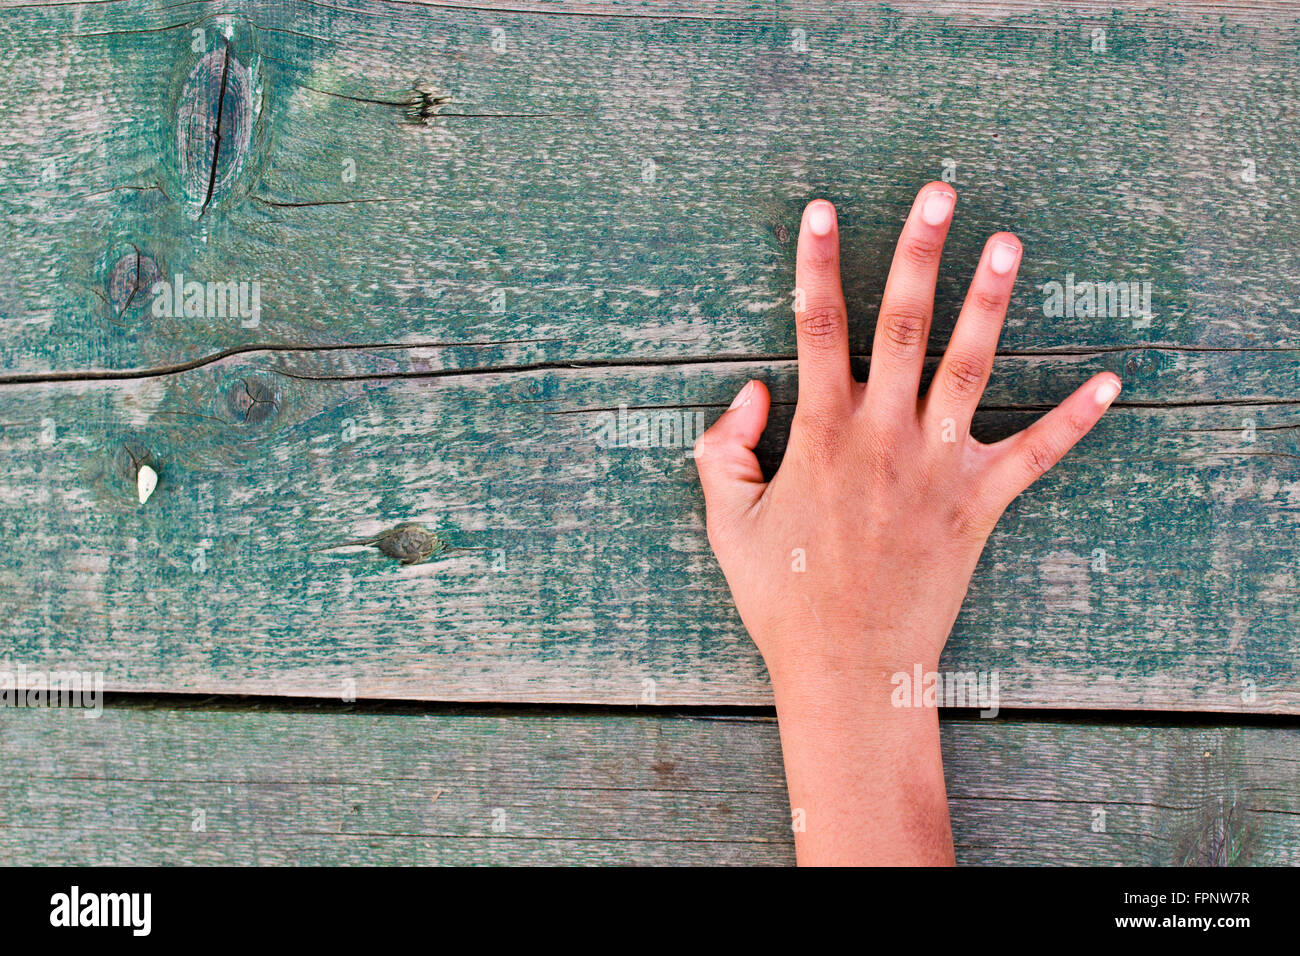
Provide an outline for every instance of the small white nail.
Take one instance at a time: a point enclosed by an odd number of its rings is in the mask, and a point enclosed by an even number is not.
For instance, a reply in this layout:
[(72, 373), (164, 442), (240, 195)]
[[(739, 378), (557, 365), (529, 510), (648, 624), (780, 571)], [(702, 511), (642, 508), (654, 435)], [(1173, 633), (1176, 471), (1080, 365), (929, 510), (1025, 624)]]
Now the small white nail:
[(812, 234), (818, 237), (824, 237), (830, 234), (834, 226), (835, 220), (833, 208), (829, 202), (817, 201), (809, 208), (807, 222)]
[(921, 212), (923, 221), (932, 226), (942, 225), (948, 218), (954, 206), (954, 195), (945, 191), (936, 191), (926, 198), (922, 205)]
[(1019, 255), (1019, 247), (1009, 242), (999, 241), (993, 245), (990, 255), (990, 267), (995, 274), (1006, 275), (1014, 268)]
[(750, 380), (734, 398), (728, 410), (732, 410), (738, 408), (743, 407), (748, 404), (753, 387), (753, 382)]
[(1095, 395), (1097, 403), (1101, 406), (1106, 406), (1117, 396), (1121, 389), (1120, 384), (1113, 380), (1107, 380), (1098, 385)]
[(156, 488), (158, 477), (154, 469), (147, 465), (143, 465), (139, 469), (137, 475), (137, 486), (139, 503), (144, 504)]

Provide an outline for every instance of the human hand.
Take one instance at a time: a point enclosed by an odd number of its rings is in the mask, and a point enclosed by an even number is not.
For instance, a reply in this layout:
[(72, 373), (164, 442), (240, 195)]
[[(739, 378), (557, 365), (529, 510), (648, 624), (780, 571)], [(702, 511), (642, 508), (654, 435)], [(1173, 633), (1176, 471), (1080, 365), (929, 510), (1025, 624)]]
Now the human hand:
[(772, 675), (800, 863), (951, 863), (954, 859), (935, 708), (893, 708), (894, 673), (934, 672), (986, 539), (1008, 504), (1063, 456), (1094, 425), (1119, 392), (1119, 379), (1108, 372), (1095, 376), (1040, 421), (991, 446), (972, 439), (968, 429), (990, 371), (1022, 249), (1013, 234), (997, 233), (987, 242), (948, 346), (925, 397), (918, 397), (941, 252), (957, 197), (948, 185), (934, 182), (920, 190), (898, 242), (877, 322), (867, 383), (851, 378), (835, 211), (829, 202), (815, 201), (806, 208), (799, 235), (795, 296), (799, 370), (798, 403), (782, 465), (766, 484), (753, 451), (766, 424), (770, 398), (764, 384), (752, 380), (696, 445), (696, 459), (705, 496), (709, 538), (742, 618)]
[(698, 440), (696, 458), (706, 499), (708, 534), (743, 620), (777, 683), (821, 667), (876, 665), (896, 670), (918, 662), (933, 671), (988, 535), (1009, 503), (1055, 463), (1093, 426), (1120, 390), (1118, 377), (1099, 373), (1032, 427), (992, 445), (971, 438), (970, 421), (985, 388), (1021, 254), (1020, 244), (1009, 232), (992, 235), (985, 247), (951, 339), (927, 393), (918, 399), (940, 257), (956, 198), (951, 186), (934, 182), (920, 190), (899, 240), (879, 313), (867, 383), (854, 382), (850, 372), (846, 314), (841, 290), (837, 223), (833, 205), (820, 199), (806, 208), (799, 236), (795, 295), (799, 369), (798, 404), (783, 462), (766, 484), (753, 451), (766, 424), (770, 394), (758, 380), (746, 384), (729, 410)]

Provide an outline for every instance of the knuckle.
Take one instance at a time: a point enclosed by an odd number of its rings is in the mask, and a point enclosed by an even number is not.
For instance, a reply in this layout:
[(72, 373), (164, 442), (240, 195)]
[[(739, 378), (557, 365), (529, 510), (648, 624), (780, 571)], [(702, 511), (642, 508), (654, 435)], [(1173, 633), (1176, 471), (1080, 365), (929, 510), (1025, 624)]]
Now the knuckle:
[(1022, 461), (1027, 472), (1035, 478), (1042, 475), (1052, 468), (1059, 458), (1052, 447), (1044, 441), (1034, 440), (1025, 443), (1020, 453)]
[(815, 273), (823, 273), (838, 269), (839, 255), (838, 248), (833, 244), (828, 245), (819, 243), (815, 243), (812, 247), (802, 252), (805, 264)]
[(900, 241), (898, 251), (902, 260), (910, 265), (928, 267), (932, 266), (941, 254), (943, 243), (939, 238), (923, 235), (911, 235)]
[(698, 436), (693, 445), (694, 458), (699, 459), (707, 458), (721, 446), (719, 425), (720, 419)]
[(988, 538), (1001, 514), (989, 507), (980, 498), (972, 497), (958, 502), (951, 511), (949, 524), (953, 537), (960, 540), (984, 540)]
[(984, 288), (982, 289), (973, 289), (971, 293), (971, 303), (977, 312), (987, 314), (1001, 314), (1005, 310), (1009, 300), (1009, 294), (1002, 292)]
[(900, 477), (899, 463), (896, 456), (887, 450), (877, 450), (868, 457), (868, 463), (874, 473), (885, 482), (891, 485), (897, 484)]
[(906, 352), (915, 351), (921, 344), (924, 338), (928, 315), (920, 308), (913, 306), (904, 306), (889, 309), (881, 318), (884, 341), (895, 350)]
[(987, 369), (985, 363), (971, 355), (955, 355), (945, 359), (943, 386), (948, 396), (954, 399), (963, 400), (967, 399), (977, 392), (983, 383)]
[(846, 319), (843, 309), (837, 305), (823, 304), (809, 307), (799, 314), (797, 321), (797, 330), (800, 336), (812, 345), (830, 347), (836, 344), (839, 336), (846, 327)]
[(792, 427), (788, 451), (793, 450), (796, 458), (819, 472), (828, 472), (838, 466), (855, 453), (850, 432), (843, 417), (828, 409), (806, 409), (802, 404), (797, 410)]
[(1074, 412), (1066, 414), (1064, 423), (1065, 427), (1072, 441), (1076, 440), (1091, 429), (1092, 421)]
[(896, 483), (900, 476), (899, 460), (892, 443), (887, 438), (877, 435), (869, 435), (865, 440), (865, 461), (872, 474), (890, 484)]
[(840, 428), (836, 416), (828, 411), (818, 408), (814, 410), (803, 403), (797, 407), (794, 421), (792, 425), (792, 443), (797, 440), (798, 444), (812, 460), (825, 461), (835, 457), (841, 444)]

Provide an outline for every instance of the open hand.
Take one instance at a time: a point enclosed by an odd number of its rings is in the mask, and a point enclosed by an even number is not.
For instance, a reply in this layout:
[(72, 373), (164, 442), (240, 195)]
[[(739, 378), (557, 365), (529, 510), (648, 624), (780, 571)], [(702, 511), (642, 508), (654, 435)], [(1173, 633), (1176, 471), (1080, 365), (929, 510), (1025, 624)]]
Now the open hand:
[(771, 481), (765, 482), (754, 451), (767, 421), (770, 397), (763, 383), (751, 380), (695, 447), (706, 503), (708, 534), (744, 623), (763, 656), (773, 681), (800, 863), (951, 863), (953, 857), (935, 707), (913, 710), (892, 706), (893, 674), (935, 671), (987, 537), (1010, 502), (1061, 458), (1089, 431), (1120, 391), (1116, 375), (1099, 373), (1028, 429), (991, 445), (973, 439), (968, 428), (987, 381), (1021, 255), (1021, 246), (1011, 233), (995, 233), (986, 244), (952, 337), (926, 395), (919, 396), (940, 257), (957, 197), (949, 185), (934, 182), (920, 190), (898, 241), (875, 330), (868, 381), (860, 384), (851, 376), (835, 209), (822, 199), (806, 207), (799, 235), (795, 296), (799, 371), (798, 402), (784, 459)]
[(943, 359), (925, 396), (918, 398), (940, 258), (957, 196), (947, 183), (930, 183), (919, 192), (900, 237), (880, 308), (867, 383), (851, 376), (845, 306), (841, 289), (835, 207), (821, 199), (806, 208), (798, 241), (795, 294), (799, 372), (798, 404), (783, 462), (771, 482), (765, 482), (753, 451), (766, 424), (770, 396), (762, 382), (749, 381), (730, 408), (700, 439), (695, 450), (706, 502), (709, 539), (724, 572), (743, 620), (777, 680), (804, 659), (934, 666), (950, 630), (987, 537), (1008, 504), (1089, 431), (1119, 391), (1119, 379), (1109, 372), (1096, 375), (1047, 415), (1020, 433), (990, 446), (970, 437), (970, 422), (988, 379), (1021, 254), (1016, 236), (1001, 232), (989, 238)]

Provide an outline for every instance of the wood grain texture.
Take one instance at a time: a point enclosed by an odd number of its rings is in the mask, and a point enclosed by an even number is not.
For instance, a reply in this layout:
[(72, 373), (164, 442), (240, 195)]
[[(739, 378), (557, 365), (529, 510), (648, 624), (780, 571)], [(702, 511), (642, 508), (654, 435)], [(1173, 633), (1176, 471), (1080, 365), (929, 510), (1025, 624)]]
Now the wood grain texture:
[[(481, 701), (767, 704), (767, 682), (707, 548), (688, 440), (655, 447), (601, 447), (601, 418), (625, 407), (676, 426), (711, 421), (748, 376), (767, 379), (777, 400), (762, 459), (777, 464), (795, 397), (790, 292), (799, 209), (818, 194), (838, 203), (858, 374), (862, 373), (895, 231), (917, 186), (948, 174), (962, 196), (938, 292), (937, 355), (984, 235), (1013, 228), (1028, 250), (978, 434), (1003, 436), (1103, 367), (1124, 378), (1123, 402), (1063, 465), (1009, 511), (984, 556), (942, 666), (999, 676), (1000, 706), (1300, 712), (1297, 511), (1300, 506), (1300, 212), (1296, 208), (1299, 14), (1292, 3), (937, 2), (496, 0), (255, 0), (231, 13), (203, 3), (142, 0), (59, 5), (0, 0), (0, 650), (6, 666), (103, 671), (111, 689)], [(7, 863), (792, 863), (776, 725), (756, 717), (164, 706), (111, 706), (97, 721), (66, 713), (7, 710), (0, 722), (0, 860)], [(958, 857), (963, 863), (1300, 864), (1300, 730), (1019, 720), (944, 720), (943, 740)], [(179, 274), (199, 283), (258, 283), (259, 315), (157, 314), (151, 285)], [(1046, 283), (1150, 282), (1153, 315), (1046, 315)], [(410, 566), (353, 542), (413, 520), (459, 549)], [(135, 470), (147, 463), (161, 478), (147, 504), (136, 501)]]
[[(1013, 227), (1028, 250), (1003, 343), (1010, 352), (1152, 347), (1248, 349), (1261, 375), (1278, 369), (1256, 350), (1295, 345), (1300, 276), (1295, 125), (1297, 16), (1285, 6), (1251, 5), (1253, 20), (1241, 23), (1241, 4), (1200, 5), (1180, 11), (1084, 4), (917, 4), (908, 9), (822, 3), (463, 4), (255, 2), (214, 20), (205, 5), (127, 2), (9, 7), (0, 48), (0, 96), (8, 132), (0, 144), (0, 373), (13, 377), (160, 369), (259, 346), (464, 343), (454, 359), (483, 358), (472, 343), (500, 343), (498, 362), (791, 356), (794, 345), (788, 314), (795, 232), (802, 204), (820, 194), (840, 205), (855, 346), (865, 351), (895, 233), (916, 187), (951, 168), (962, 198), (939, 291), (938, 332), (945, 335), (984, 236)], [(200, 63), (229, 48), (236, 75), (256, 74), (256, 120), (235, 174), (222, 177), (207, 213), (196, 219), (177, 124)], [(118, 262), (137, 253), (194, 281), (261, 281), (264, 312), (255, 328), (206, 316), (155, 318), (142, 295), (125, 312), (108, 292)], [(1044, 318), (1042, 285), (1070, 275), (1093, 281), (1151, 281), (1153, 314), (1149, 325), (1124, 317)]]
[[(938, 350), (984, 235), (1013, 225), (1030, 249), (981, 430), (1005, 435), (1100, 367), (1124, 377), (1124, 403), (1078, 452), (1008, 514), (988, 550), (945, 660), (950, 669), (998, 671), (1005, 705), (1294, 711), (1300, 706), (1297, 657), (1297, 245), (1295, 16), (1269, 5), (1247, 24), (1233, 3), (1184, 11), (974, 3), (946, 9), (731, 2), (548, 5), (260, 2), (214, 18), (206, 5), (126, 2), (6, 7), (0, 42), (0, 100), (10, 135), (0, 138), (0, 585), (0, 630), (15, 661), (103, 670), (114, 689), (564, 702), (766, 703), (767, 683), (706, 547), (693, 466), (681, 447), (599, 448), (595, 428), (622, 407), (707, 422), (750, 374), (772, 381), (779, 403), (763, 456), (777, 462), (794, 396), (789, 291), (798, 210), (814, 194), (840, 204), (855, 350), (865, 352), (894, 235), (915, 187), (952, 167), (963, 199), (939, 293)], [(1152, 283), (1153, 317), (1045, 316), (1043, 285), (1078, 280)], [(156, 314), (150, 283), (178, 275), (203, 283), (260, 283), (260, 315)], [(365, 548), (330, 548), (415, 520), (465, 551), (406, 567)], [(161, 478), (147, 506), (135, 501), (135, 470), (147, 463)]]
[[(12, 711), (0, 726), (0, 754), (6, 767), (0, 811), (0, 858), (7, 864), (792, 864), (790, 818), (775, 723), (771, 719), (610, 715), (416, 714), (108, 707), (97, 720), (69, 711)], [(1060, 722), (944, 720), (944, 757), (958, 861), (965, 864), (1222, 865), (1300, 863), (1300, 732), (1294, 728), (1085, 725)]]
[[(391, 371), (392, 354), (325, 350), (234, 357), (179, 374), (127, 380), (8, 385), (0, 440), (0, 627), (8, 654), (29, 666), (103, 671), (111, 689), (339, 696), (350, 687), (361, 697), (619, 703), (770, 703), (767, 680), (707, 546), (695, 468), (682, 433), (709, 424), (748, 377), (762, 376), (774, 390), (774, 414), (760, 452), (769, 470), (779, 461), (796, 392), (793, 363), (715, 363), (458, 374)], [(1300, 711), (1300, 637), (1295, 562), (1300, 493), (1300, 421), (1296, 406), (1269, 398), (1172, 406), (1150, 401), (1170, 375), (1192, 384), (1219, 375), (1205, 357), (1171, 353), (1132, 370), (1126, 400), (1055, 470), (1012, 506), (990, 541), (943, 661), (949, 670), (999, 672), (1002, 705), (1292, 712)], [(1057, 398), (1118, 354), (1093, 357), (1018, 358), (1001, 361), (976, 435), (994, 439), (1028, 423), (1027, 395)], [(408, 567), (368, 547), (333, 547), (417, 521), (461, 551)], [(655, 430), (654, 446), (601, 447), (621, 405), (675, 427)], [(154, 467), (159, 485), (145, 506), (137, 502), (135, 468)], [(790, 541), (805, 549), (814, 568), (817, 541)]]

